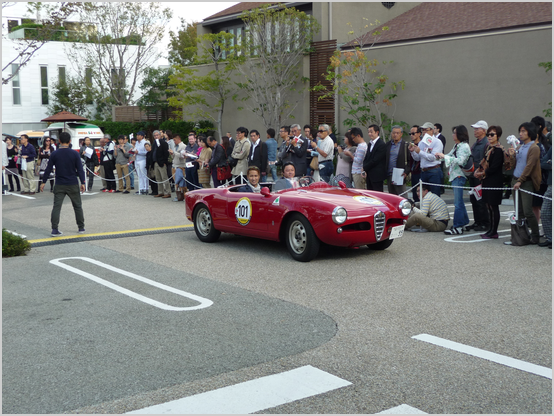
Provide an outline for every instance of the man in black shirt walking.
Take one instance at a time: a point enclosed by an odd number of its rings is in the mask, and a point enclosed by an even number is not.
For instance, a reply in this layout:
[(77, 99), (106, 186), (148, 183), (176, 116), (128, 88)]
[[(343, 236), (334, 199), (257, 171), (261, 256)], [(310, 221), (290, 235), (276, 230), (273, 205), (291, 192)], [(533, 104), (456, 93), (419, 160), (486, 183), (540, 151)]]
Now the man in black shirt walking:
[[(60, 146), (58, 150), (54, 151), (50, 157), (48, 164), (43, 176), (43, 180), (40, 190), (43, 191), (46, 181), (55, 165), (55, 175), (54, 198), (53, 210), (51, 214), (52, 236), (61, 236), (63, 233), (58, 230), (61, 208), (66, 194), (71, 199), (78, 227), (78, 233), (85, 233), (84, 222), (84, 217), (80, 193), (85, 192), (85, 175), (79, 154), (70, 148), (71, 136), (66, 132), (60, 133)], [(79, 179), (81, 184), (79, 187)]]

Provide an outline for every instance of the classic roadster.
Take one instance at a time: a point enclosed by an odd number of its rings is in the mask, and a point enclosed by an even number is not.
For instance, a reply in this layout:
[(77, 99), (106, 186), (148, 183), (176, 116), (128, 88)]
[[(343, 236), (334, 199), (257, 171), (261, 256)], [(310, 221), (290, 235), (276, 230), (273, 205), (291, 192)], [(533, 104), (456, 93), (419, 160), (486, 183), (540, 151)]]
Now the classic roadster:
[(197, 237), (204, 242), (215, 242), (223, 232), (277, 241), (285, 241), (291, 255), (296, 261), (309, 262), (317, 256), (321, 242), (334, 246), (347, 247), (359, 247), (365, 245), (376, 250), (383, 250), (389, 247), (394, 239), (402, 236), (404, 229), (404, 223), (410, 213), (411, 205), (406, 199), (392, 194), (348, 188), (343, 182), (339, 182), (339, 186), (332, 186), (324, 182), (301, 181), (301, 187), (271, 192), (273, 183), (262, 183), (261, 193), (239, 192), (240, 185), (225, 188), (203, 189), (188, 192), (185, 197), (186, 209), (186, 217), (193, 222)]

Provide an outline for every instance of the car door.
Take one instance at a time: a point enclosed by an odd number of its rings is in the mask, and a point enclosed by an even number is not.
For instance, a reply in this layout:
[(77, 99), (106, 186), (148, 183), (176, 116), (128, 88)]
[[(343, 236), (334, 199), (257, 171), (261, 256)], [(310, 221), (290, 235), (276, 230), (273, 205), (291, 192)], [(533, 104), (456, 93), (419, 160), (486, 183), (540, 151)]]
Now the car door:
[(227, 215), (229, 222), (229, 228), (238, 234), (264, 238), (268, 228), (266, 218), (268, 198), (258, 193), (242, 192), (229, 192), (227, 195)]

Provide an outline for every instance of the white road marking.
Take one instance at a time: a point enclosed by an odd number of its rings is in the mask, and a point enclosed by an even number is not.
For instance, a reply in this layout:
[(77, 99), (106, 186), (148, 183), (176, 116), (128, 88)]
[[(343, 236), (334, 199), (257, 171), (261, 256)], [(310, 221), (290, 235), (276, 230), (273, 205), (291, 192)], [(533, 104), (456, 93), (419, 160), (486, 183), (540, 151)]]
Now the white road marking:
[[(494, 241), (494, 239), (484, 239), (480, 237), (482, 233), (477, 233), (457, 235), (452, 237), (445, 238), (444, 241), (456, 243), (472, 243), (481, 242)], [(498, 230), (499, 238), (507, 238), (511, 237), (511, 235), (511, 230)], [(469, 240), (457, 241), (463, 239), (470, 237), (474, 237), (476, 236), (479, 238)], [(502, 233), (510, 233), (510, 234), (506, 235), (499, 235)]]
[(393, 408), (385, 410), (381, 412), (377, 413), (378, 414), (428, 414), (416, 408), (410, 406), (406, 404), (402, 404)]
[(308, 365), (293, 370), (256, 379), (207, 392), (130, 412), (128, 414), (247, 414), (257, 412), (347, 386), (353, 384), (347, 381)]
[(552, 369), (523, 361), (477, 348), (426, 334), (422, 334), (411, 337), (412, 338), (466, 354), (491, 361), (500, 364), (534, 374), (547, 378), (552, 379)]
[(27, 199), (36, 199), (36, 197), (34, 197), (23, 195), (16, 193), (12, 193), (8, 192), (4, 195), (11, 195)]
[[(164, 310), (175, 311), (188, 311), (206, 308), (214, 304), (211, 300), (177, 289), (115, 267), (86, 257), (70, 257), (50, 260), (50, 263), (82, 276), (131, 297), (146, 303)], [(155, 287), (159, 288), (186, 298), (193, 299), (201, 304), (191, 307), (177, 307), (168, 305), (139, 294), (103, 279), (99, 277), (63, 263), (60, 261), (67, 260), (71, 260), (76, 259), (85, 261), (134, 279)]]
[(6, 229), (5, 231), (13, 235), (18, 236), (22, 238), (28, 238), (25, 235), (19, 234), (13, 231), (9, 230)]

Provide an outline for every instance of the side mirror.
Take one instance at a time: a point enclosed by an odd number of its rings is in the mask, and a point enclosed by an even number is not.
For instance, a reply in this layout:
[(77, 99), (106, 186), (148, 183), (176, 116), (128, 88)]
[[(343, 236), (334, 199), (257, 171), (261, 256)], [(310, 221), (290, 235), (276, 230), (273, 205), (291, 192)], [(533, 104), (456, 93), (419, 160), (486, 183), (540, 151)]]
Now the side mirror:
[(346, 189), (347, 187), (345, 183), (346, 182), (340, 181), (339, 180), (338, 184), (341, 189)]
[(260, 193), (265, 197), (267, 197), (271, 195), (270, 191), (268, 187), (262, 187)]

